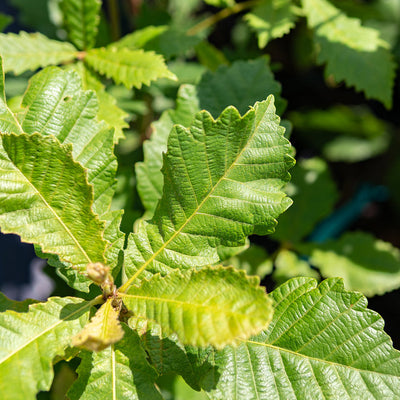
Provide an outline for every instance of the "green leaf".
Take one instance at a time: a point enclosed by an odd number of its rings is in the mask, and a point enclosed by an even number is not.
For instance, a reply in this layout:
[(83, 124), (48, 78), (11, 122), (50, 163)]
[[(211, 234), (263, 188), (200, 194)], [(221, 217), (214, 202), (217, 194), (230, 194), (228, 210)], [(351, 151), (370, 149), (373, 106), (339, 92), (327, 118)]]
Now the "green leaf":
[(34, 304), (29, 307), (29, 311), (19, 313), (12, 311), (0, 312), (0, 392), (3, 400), (36, 400), (36, 394), (41, 390), (49, 390), (54, 375), (52, 365), (55, 357), (64, 357), (67, 348), (70, 344), (72, 336), (81, 330), (88, 320), (91, 303), (74, 298), (60, 298), (54, 297), (43, 303)]
[(56, 67), (49, 67), (36, 74), (32, 79), (22, 101), (23, 112), (19, 117), (21, 128), (25, 133), (31, 133), (37, 132), (43, 135), (53, 135), (62, 143), (73, 143), (72, 152), (73, 158), (80, 163), (88, 172), (88, 182), (93, 185), (94, 193), (93, 211), (100, 215), (109, 210), (115, 186), (115, 175), (117, 167), (116, 159), (113, 153), (113, 132), (103, 123), (97, 122), (98, 101), (94, 92), (82, 90), (82, 85), (78, 75), (72, 71), (64, 71)]
[(297, 14), (296, 16), (295, 8), (292, 4), (292, 0), (263, 0), (260, 4), (253, 8), (251, 12), (245, 15), (244, 18), (247, 22), (252, 30), (257, 34), (259, 48), (263, 48), (272, 40), (283, 36), (288, 33), (295, 25)]
[(14, 19), (10, 16), (2, 13), (0, 13), (0, 32), (4, 31), (4, 30), (13, 20)]
[(29, 70), (33, 71), (44, 66), (61, 64), (75, 59), (77, 55), (77, 50), (72, 44), (49, 39), (45, 36), (39, 33), (34, 33), (30, 34), (25, 32), (20, 32), (18, 35), (13, 33), (4, 34), (0, 33), (0, 53), (3, 57), (5, 73), (11, 71), (18, 75)]
[(275, 303), (274, 317), (268, 329), (259, 335), (243, 341), (239, 347), (234, 348), (229, 346), (221, 351), (212, 351), (207, 360), (213, 361), (215, 366), (202, 378), (202, 386), (213, 400), (224, 399), (246, 400), (255, 398), (270, 399), (373, 399), (396, 398), (400, 390), (400, 353), (392, 347), (392, 342), (383, 330), (384, 321), (377, 313), (366, 308), (368, 300), (359, 293), (348, 292), (343, 289), (343, 282), (339, 279), (329, 279), (322, 282), (317, 288), (317, 281), (309, 278), (297, 278), (289, 281), (271, 293)]
[(147, 356), (141, 345), (138, 335), (127, 327), (123, 325), (125, 333), (124, 337), (121, 341), (98, 353), (84, 351), (80, 353), (82, 361), (78, 369), (78, 379), (73, 385), (68, 393), (68, 397), (72, 400), (112, 399), (125, 400), (139, 399), (142, 400), (161, 400), (162, 397), (155, 387), (154, 383), (157, 377), (157, 373), (147, 360)]
[(101, 74), (113, 79), (118, 84), (123, 83), (128, 89), (133, 87), (140, 88), (143, 84), (150, 85), (151, 81), (161, 78), (176, 79), (175, 75), (168, 70), (162, 57), (152, 52), (146, 52), (142, 50), (136, 50), (120, 49), (113, 47), (107, 49), (103, 48), (89, 50), (86, 55), (85, 60), (90, 67)]
[(160, 271), (163, 275), (172, 268), (188, 268), (217, 263), (219, 259), (217, 249), (220, 245), (232, 247), (243, 245), (247, 236), (251, 234), (265, 235), (272, 232), (276, 224), (276, 219), (292, 202), (282, 191), (282, 187), (289, 178), (288, 170), (294, 164), (290, 154), (290, 145), (283, 135), (284, 129), (279, 126), (279, 119), (276, 115), (272, 95), (265, 101), (257, 104), (242, 118), (234, 107), (228, 107), (216, 121), (205, 110), (198, 113), (189, 129), (176, 125), (169, 136), (168, 151), (164, 158), (163, 172), (165, 182), (162, 197), (152, 220), (138, 225), (136, 233), (130, 236), (126, 258), (125, 277), (129, 279), (124, 286), (124, 290), (145, 271), (146, 277)]
[(98, 30), (98, 25), (100, 20), (99, 15), (101, 4), (101, 0), (62, 0), (60, 4), (64, 19), (64, 23), (70, 39), (73, 44), (80, 50), (86, 50), (90, 49), (94, 46)]
[(392, 91), (395, 72), (395, 66), (387, 43), (379, 38), (379, 32), (375, 29), (362, 26), (360, 20), (355, 18), (350, 18), (326, 0), (302, 0), (303, 8), (308, 20), (308, 25), (314, 29), (315, 41), (318, 47), (317, 62), (321, 64), (326, 64), (326, 76), (333, 75), (337, 82), (344, 80), (348, 86), (353, 86), (359, 91), (363, 91), (366, 97), (379, 100), (389, 109), (392, 103)]
[(129, 115), (118, 106), (115, 97), (106, 92), (105, 87), (97, 78), (93, 72), (86, 67), (84, 63), (81, 62), (73, 64), (72, 67), (79, 75), (82, 80), (83, 90), (95, 90), (99, 103), (99, 109), (97, 113), (97, 118), (106, 122), (109, 127), (114, 129), (114, 143), (117, 143), (120, 139), (124, 138), (123, 129), (128, 128), (129, 124), (125, 121)]
[(310, 264), (306, 261), (299, 258), (297, 254), (292, 251), (286, 250), (280, 250), (275, 260), (275, 269), (272, 276), (275, 282), (279, 285), (292, 278), (301, 276), (306, 277), (310, 277), (314, 278), (319, 279), (319, 275), (317, 271), (311, 268)]
[(204, 0), (204, 2), (215, 7), (222, 7), (220, 8), (226, 7), (230, 7), (234, 5), (235, 5), (235, 0)]
[(124, 334), (124, 332), (119, 321), (119, 310), (115, 309), (113, 305), (113, 298), (108, 298), (106, 302), (98, 309), (96, 313), (82, 331), (72, 338), (72, 345), (74, 346), (93, 351), (100, 351), (121, 340)]
[(170, 110), (166, 111), (161, 115), (160, 119), (152, 124), (153, 131), (150, 140), (145, 141), (143, 145), (144, 158), (144, 162), (140, 162), (135, 165), (135, 169), (137, 177), (137, 189), (144, 206), (149, 216), (154, 213), (157, 203), (162, 198), (163, 176), (161, 171), (162, 163), (162, 155), (167, 149), (167, 143), (169, 134), (174, 124), (179, 124), (186, 127), (190, 126), (196, 112), (200, 111), (199, 107), (195, 87), (191, 85), (182, 85), (179, 90), (176, 101), (177, 105), (175, 110)]
[(156, 321), (167, 334), (175, 332), (182, 343), (197, 346), (213, 345), (217, 348), (221, 348), (228, 344), (236, 343), (239, 338), (246, 338), (267, 327), (272, 317), (272, 304), (264, 289), (258, 286), (259, 279), (246, 277), (245, 272), (219, 266), (221, 267), (207, 268), (198, 271), (192, 270), (172, 272), (165, 277), (158, 275), (153, 276), (150, 280), (144, 280), (140, 287), (132, 286), (126, 293), (122, 294), (122, 299), (127, 308), (137, 316)]
[(154, 51), (155, 53), (163, 55), (166, 59), (170, 59), (172, 57), (183, 55), (194, 47), (201, 39), (195, 36), (190, 36), (186, 34), (186, 30), (177, 27), (159, 26), (148, 26), (125, 36), (117, 42), (113, 42), (112, 46), (120, 49), (127, 48), (133, 50), (141, 48), (147, 51)]
[(215, 73), (211, 72), (205, 72), (197, 86), (198, 97), (200, 104), (200, 108), (209, 111), (215, 119), (228, 105), (233, 105), (242, 114), (248, 111), (249, 107), (257, 101), (261, 101), (267, 98), (272, 93), (275, 97), (275, 101), (278, 113), (279, 114), (285, 109), (285, 101), (280, 97), (281, 89), (281, 85), (275, 80), (271, 71), (265, 59), (260, 58), (255, 60), (245, 61), (236, 61), (230, 66), (221, 65)]
[(23, 300), (25, 301), (15, 301), (8, 298), (2, 293), (0, 291), (0, 313), (4, 312), (5, 311), (10, 310), (18, 312), (27, 312), (30, 304), (33, 304), (38, 302), (37, 300), (29, 299)]
[(350, 232), (345, 234), (339, 240), (333, 240), (320, 244), (306, 244), (299, 248), (311, 255), (310, 263), (320, 269), (322, 275), (326, 277), (339, 276), (343, 278), (345, 285), (347, 289), (360, 291), (367, 296), (372, 296), (390, 291), (400, 287), (400, 251), (389, 243), (375, 238), (371, 235), (363, 232)]
[(23, 131), (16, 117), (9, 108), (7, 104), (5, 92), (5, 78), (4, 74), (2, 57), (0, 55), (0, 132), (10, 132), (19, 133)]
[(273, 269), (273, 263), (271, 258), (269, 258), (268, 254), (264, 248), (256, 245), (251, 245), (246, 249), (238, 254), (228, 259), (224, 263), (224, 265), (231, 265), (236, 268), (245, 270), (248, 275), (256, 275), (263, 279), (266, 275), (271, 273)]
[(287, 185), (286, 190), (287, 194), (293, 199), (293, 204), (285, 214), (280, 217), (279, 223), (273, 236), (280, 241), (298, 242), (311, 232), (317, 223), (325, 217), (332, 211), (338, 196), (336, 186), (332, 179), (327, 165), (322, 159), (316, 158), (302, 160), (293, 168), (291, 182)]
[(3, 233), (18, 233), (24, 241), (40, 245), (44, 252), (58, 254), (61, 260), (71, 263), (76, 270), (83, 272), (89, 262), (104, 262), (104, 253), (107, 244), (102, 238), (104, 226), (90, 208), (93, 201), (93, 189), (87, 184), (86, 174), (82, 166), (73, 160), (71, 145), (61, 145), (53, 136), (43, 137), (39, 134), (27, 135), (1, 134), (2, 146), (0, 150), (0, 225)]
[[(182, 376), (189, 385), (199, 391), (201, 388), (199, 384), (199, 378), (202, 374), (202, 370), (196, 368), (196, 362), (201, 358), (200, 367), (204, 361), (199, 353), (204, 353), (205, 358), (209, 355), (200, 349), (196, 352), (197, 348), (185, 347), (180, 343), (176, 334), (168, 336), (163, 333), (161, 327), (153, 321), (137, 318), (130, 318), (129, 325), (140, 334), (141, 341), (149, 357), (151, 363), (157, 371), (160, 376), (170, 376), (174, 373)], [(186, 349), (190, 348), (195, 353), (194, 355)]]

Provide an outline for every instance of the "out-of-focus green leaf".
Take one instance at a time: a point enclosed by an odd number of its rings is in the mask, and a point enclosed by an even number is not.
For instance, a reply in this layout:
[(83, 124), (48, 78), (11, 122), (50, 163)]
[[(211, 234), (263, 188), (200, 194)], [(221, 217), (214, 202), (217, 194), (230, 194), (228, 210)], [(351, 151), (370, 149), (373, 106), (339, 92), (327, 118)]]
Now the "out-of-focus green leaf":
[(300, 248), (304, 250), (310, 255), (310, 260), (311, 264), (319, 268), (323, 276), (328, 277), (339, 276), (343, 278), (345, 285), (347, 289), (360, 291), (368, 296), (372, 296), (390, 291), (400, 287), (400, 251), (389, 243), (375, 238), (370, 234), (363, 232), (348, 232), (339, 239), (330, 241), (320, 244), (306, 244)]
[(187, 35), (185, 30), (178, 29), (177, 27), (159, 26), (149, 26), (125, 36), (117, 42), (112, 45), (120, 49), (125, 48), (133, 50), (141, 48), (147, 51), (154, 51), (155, 53), (163, 55), (167, 59), (184, 54), (193, 48), (193, 47), (202, 39), (196, 36), (191, 36)]
[(268, 254), (264, 248), (256, 245), (252, 245), (246, 249), (238, 254), (228, 259), (224, 263), (224, 265), (231, 265), (236, 268), (245, 270), (248, 275), (258, 275), (261, 279), (272, 272), (273, 267), (273, 263)]
[(157, 374), (153, 367), (148, 363), (147, 356), (141, 345), (138, 335), (124, 324), (124, 338), (119, 342), (98, 353), (85, 351), (80, 353), (82, 361), (78, 369), (78, 378), (68, 393), (68, 397), (72, 400), (112, 399), (125, 400), (139, 399), (142, 400), (162, 400), (162, 397), (156, 388), (154, 384)]
[(359, 91), (363, 91), (366, 97), (379, 100), (389, 109), (392, 104), (392, 91), (395, 72), (395, 65), (387, 43), (380, 39), (378, 30), (362, 26), (360, 19), (350, 18), (326, 0), (302, 0), (303, 9), (307, 17), (309, 26), (314, 29), (315, 41), (318, 47), (317, 62), (321, 64), (326, 64), (326, 76), (333, 75), (336, 81), (345, 81), (347, 85), (353, 86)]
[(275, 260), (275, 269), (273, 273), (273, 278), (275, 282), (279, 285), (292, 278), (302, 276), (310, 277), (319, 279), (319, 273), (310, 267), (309, 262), (299, 259), (296, 253), (288, 250), (280, 250)]
[(265, 0), (252, 9), (250, 13), (246, 14), (244, 18), (250, 26), (252, 30), (256, 32), (258, 39), (258, 46), (263, 49), (268, 43), (270, 41), (276, 38), (279, 38), (286, 34), (294, 27), (297, 16), (295, 10), (292, 0)]
[(18, 10), (17, 15), (17, 19), (19, 23), (33, 30), (37, 31), (50, 38), (56, 38), (56, 31), (57, 27), (51, 22), (53, 22), (51, 14), (51, 6), (54, 0), (8, 0), (8, 3), (15, 7)]
[(125, 48), (121, 49), (113, 47), (106, 48), (92, 49), (88, 51), (85, 57), (85, 61), (93, 69), (101, 74), (113, 79), (118, 84), (122, 83), (128, 88), (136, 87), (141, 88), (143, 84), (148, 85), (153, 81), (160, 78), (176, 79), (175, 75), (169, 71), (162, 57), (152, 52), (146, 52), (142, 50), (129, 50)]
[(38, 134), (27, 135), (1, 134), (2, 142), (0, 152), (0, 185), (1, 191), (0, 224), (3, 233), (18, 233), (24, 241), (40, 245), (45, 252), (58, 254), (61, 260), (70, 263), (76, 271), (84, 272), (88, 263), (97, 262), (104, 262), (104, 252), (107, 244), (103, 237), (104, 225), (93, 212), (91, 206), (93, 202), (93, 189), (87, 182), (86, 173), (82, 166), (73, 160), (71, 145), (62, 145), (53, 137), (44, 137)]
[(382, 132), (381, 136), (369, 139), (345, 136), (339, 137), (333, 140), (324, 147), (323, 152), (325, 158), (331, 161), (342, 162), (359, 162), (373, 157), (383, 153), (388, 148), (390, 141), (390, 136)]
[(60, 6), (63, 12), (64, 23), (71, 41), (78, 49), (83, 50), (91, 49), (95, 44), (98, 29), (98, 25), (100, 20), (99, 15), (101, 4), (101, 0), (62, 0)]
[(12, 21), (13, 20), (11, 16), (1, 13), (0, 14), (0, 32), (2, 32)]
[(91, 307), (90, 303), (79, 299), (67, 297), (63, 298), (54, 297), (49, 299), (46, 303), (39, 303), (31, 305), (28, 310), (18, 313), (14, 311), (7, 311), (0, 313), (0, 392), (3, 400), (35, 400), (37, 393), (41, 390), (49, 390), (53, 377), (53, 361), (55, 357), (61, 358), (65, 356), (66, 350), (71, 343), (71, 337), (82, 329), (84, 325), (88, 320)]
[(243, 342), (238, 348), (228, 346), (221, 351), (209, 350), (208, 361), (215, 366), (201, 377), (201, 385), (212, 400), (234, 399), (239, 400), (258, 399), (356, 399), (360, 398), (380, 400), (384, 398), (396, 398), (400, 390), (400, 353), (393, 348), (390, 338), (383, 332), (384, 320), (375, 312), (367, 309), (367, 300), (362, 294), (343, 290), (343, 282), (339, 279), (330, 279), (323, 281), (317, 288), (317, 281), (310, 278), (295, 278), (285, 283), (271, 293), (275, 303), (273, 320), (266, 331)]
[(197, 57), (200, 63), (205, 66), (212, 71), (216, 71), (220, 65), (228, 65), (229, 63), (223, 52), (218, 49), (210, 43), (206, 41), (202, 41), (196, 45), (195, 49)]
[(4, 34), (0, 33), (0, 53), (3, 58), (5, 72), (12, 71), (17, 75), (29, 70), (34, 71), (41, 67), (60, 64), (75, 59), (78, 53), (75, 47), (71, 44), (49, 39), (45, 36), (39, 33), (34, 33), (30, 34), (25, 32), (20, 32), (18, 35), (13, 33)]
[(221, 65), (215, 73), (207, 72), (203, 75), (197, 86), (198, 97), (200, 104), (200, 108), (209, 111), (215, 119), (227, 106), (232, 105), (236, 107), (240, 113), (244, 113), (248, 111), (250, 106), (257, 101), (261, 101), (265, 99), (272, 93), (275, 97), (275, 101), (278, 115), (283, 112), (285, 105), (285, 101), (280, 97), (281, 89), (281, 85), (275, 80), (267, 62), (263, 59), (246, 61), (236, 61), (230, 66)]
[(168, 146), (163, 165), (164, 185), (162, 198), (151, 221), (139, 223), (136, 234), (130, 236), (126, 255), (125, 276), (128, 281), (124, 284), (125, 289), (136, 280), (157, 272), (164, 274), (172, 268), (189, 268), (213, 264), (219, 261), (218, 246), (236, 247), (244, 244), (247, 236), (251, 234), (268, 234), (274, 230), (277, 217), (288, 208), (292, 201), (281, 190), (289, 178), (288, 170), (293, 166), (289, 143), (283, 136), (284, 129), (279, 126), (279, 118), (275, 113), (273, 95), (266, 100), (256, 104), (242, 117), (234, 107), (228, 107), (215, 121), (207, 111), (198, 112), (189, 129), (176, 124), (169, 135)]
[(235, 5), (235, 0), (204, 0), (204, 2), (215, 7), (221, 7), (219, 8), (230, 7), (234, 5)]
[(322, 159), (312, 158), (311, 159), (301, 160), (294, 168), (291, 173), (292, 177), (291, 181), (287, 184), (286, 189), (287, 194), (293, 199), (293, 204), (286, 213), (281, 216), (277, 227), (273, 236), (281, 241), (298, 242), (311, 232), (317, 223), (331, 212), (338, 196), (335, 184), (332, 179), (327, 165)]
[(228, 344), (236, 343), (239, 338), (247, 338), (267, 327), (272, 317), (272, 302), (266, 294), (264, 289), (258, 286), (259, 280), (252, 277), (247, 277), (243, 271), (239, 271), (232, 268), (219, 266), (198, 271), (191, 270), (183, 272), (179, 271), (172, 272), (165, 277), (156, 275), (148, 281), (144, 280), (140, 287), (133, 286), (125, 293), (121, 294), (124, 304), (136, 316), (156, 321), (167, 334), (176, 333), (182, 343), (200, 347), (210, 344), (217, 348), (221, 348)]

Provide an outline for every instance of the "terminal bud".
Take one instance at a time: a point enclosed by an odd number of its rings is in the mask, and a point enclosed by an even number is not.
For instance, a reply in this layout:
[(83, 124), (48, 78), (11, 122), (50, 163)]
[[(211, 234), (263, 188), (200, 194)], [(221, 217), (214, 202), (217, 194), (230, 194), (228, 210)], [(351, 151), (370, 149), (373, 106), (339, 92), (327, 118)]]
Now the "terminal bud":
[(93, 263), (87, 264), (86, 269), (89, 278), (94, 282), (99, 285), (103, 284), (107, 278), (109, 274), (109, 267), (108, 267), (103, 264), (99, 262), (95, 263)]

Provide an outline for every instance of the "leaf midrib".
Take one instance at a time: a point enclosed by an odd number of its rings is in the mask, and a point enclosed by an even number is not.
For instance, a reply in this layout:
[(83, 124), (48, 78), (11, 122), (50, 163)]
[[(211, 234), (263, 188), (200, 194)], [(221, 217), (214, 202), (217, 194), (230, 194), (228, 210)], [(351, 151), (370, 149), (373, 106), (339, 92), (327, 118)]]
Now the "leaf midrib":
[[(4, 149), (10, 161), (14, 168), (20, 172), (21, 176), (23, 176), (28, 183), (37, 194), (42, 201), (48, 209), (52, 212), (56, 219), (65, 230), (66, 232), (71, 238), (87, 261), (88, 263), (92, 263), (92, 260), (80, 244), (68, 227), (63, 221), (62, 219), (50, 205), (43, 196), (40, 192), (22, 171), (11, 159), (8, 154), (8, 152)], [(53, 253), (53, 252), (49, 250), (45, 250), (47, 246), (43, 246), (43, 250)], [(70, 262), (70, 261), (63, 258), (64, 261)], [(60, 258), (61, 260), (61, 255)]]
[[(242, 119), (250, 112), (254, 111), (254, 129), (247, 142), (230, 166), (216, 183), (214, 186), (204, 198), (198, 205), (194, 211), (189, 217), (175, 233), (155, 252), (153, 254), (137, 271), (125, 284), (121, 286), (119, 292), (123, 293), (127, 291), (134, 281), (146, 268), (172, 241), (176, 238), (189, 223), (192, 219), (199, 211), (204, 204), (214, 192), (224, 178), (229, 175), (230, 172), (236, 165), (237, 160), (241, 157), (243, 153), (247, 148), (257, 131), (264, 118), (260, 118), (258, 124), (256, 124), (256, 110), (257, 109), (253, 108), (240, 119)], [(264, 113), (265, 114), (269, 106), (269, 104)]]
[[(183, 307), (187, 307), (197, 309), (205, 310), (209, 310), (210, 315), (212, 315), (211, 313), (222, 309), (222, 307), (218, 307), (220, 304), (214, 305), (206, 305), (200, 302), (196, 303), (193, 303), (189, 301), (184, 301), (162, 297), (155, 297), (151, 296), (139, 295), (127, 294), (123, 293), (122, 296), (126, 298), (132, 298), (147, 301), (152, 301), (160, 303), (169, 303), (179, 305)], [(223, 310), (224, 315), (229, 315), (234, 316), (238, 318), (251, 318), (252, 315), (241, 312), (236, 312), (232, 311), (232, 307), (227, 306), (228, 311)]]
[(342, 368), (347, 368), (356, 371), (360, 373), (370, 373), (379, 375), (392, 377), (400, 379), (400, 376), (387, 373), (358, 368), (339, 363), (318, 358), (295, 352), (295, 351), (272, 345), (272, 344), (242, 339), (238, 338), (238, 340), (246, 344), (258, 345), (261, 346), (276, 350), (279, 352), (285, 352), (295, 356), (300, 357), (305, 359), (327, 364), (330, 366), (338, 366)]

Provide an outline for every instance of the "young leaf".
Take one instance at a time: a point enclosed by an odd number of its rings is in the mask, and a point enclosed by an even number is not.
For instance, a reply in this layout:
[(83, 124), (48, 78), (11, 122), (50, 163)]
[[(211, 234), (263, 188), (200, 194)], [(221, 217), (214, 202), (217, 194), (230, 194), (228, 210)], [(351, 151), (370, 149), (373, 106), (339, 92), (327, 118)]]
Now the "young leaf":
[(257, 101), (261, 101), (271, 94), (275, 96), (275, 104), (278, 114), (282, 113), (285, 107), (286, 102), (280, 97), (281, 89), (281, 85), (276, 81), (265, 59), (260, 58), (255, 60), (245, 61), (237, 61), (230, 66), (221, 65), (215, 73), (211, 72), (205, 72), (197, 86), (197, 90), (200, 106), (200, 108), (209, 111), (215, 119), (227, 106), (231, 105), (235, 106), (238, 110), (242, 114), (248, 111), (249, 107)]
[(117, 342), (122, 339), (124, 332), (119, 321), (119, 310), (116, 310), (113, 305), (113, 299), (109, 298), (100, 308), (93, 317), (80, 333), (73, 337), (72, 344), (74, 346), (93, 351), (100, 351)]
[(176, 80), (175, 75), (168, 70), (162, 57), (152, 52), (145, 52), (142, 50), (137, 50), (119, 49), (114, 46), (109, 48), (93, 49), (88, 51), (85, 57), (87, 64), (96, 71), (112, 79), (118, 84), (122, 83), (128, 88), (136, 87), (141, 88), (143, 84), (148, 85), (154, 80), (161, 78), (166, 78)]
[(85, 172), (82, 166), (73, 160), (71, 145), (61, 145), (53, 136), (43, 137), (39, 134), (27, 135), (1, 134), (2, 144), (0, 151), (0, 225), (3, 233), (18, 233), (24, 241), (40, 245), (45, 252), (58, 254), (61, 260), (71, 263), (75, 269), (84, 272), (87, 264), (93, 262), (104, 262), (104, 253), (107, 244), (102, 237), (104, 225), (92, 211), (93, 195), (92, 187), (88, 185)]
[(63, 12), (64, 23), (69, 35), (71, 41), (79, 50), (87, 50), (92, 48), (95, 44), (98, 29), (99, 19), (99, 13), (101, 6), (101, 0), (62, 0), (60, 6)]
[(367, 299), (359, 293), (345, 291), (341, 279), (329, 279), (322, 282), (317, 288), (317, 282), (310, 278), (296, 278), (287, 282), (271, 293), (275, 303), (274, 317), (268, 329), (259, 335), (245, 341), (237, 348), (227, 347), (221, 351), (212, 351), (207, 360), (215, 364), (202, 379), (202, 386), (213, 400), (226, 399), (246, 400), (252, 398), (285, 399), (349, 399), (364, 398), (380, 400), (384, 398), (395, 398), (400, 391), (400, 353), (392, 347), (391, 339), (383, 331), (384, 322), (378, 314), (366, 308)]
[(339, 239), (330, 241), (320, 244), (306, 244), (300, 248), (311, 255), (310, 260), (311, 264), (319, 268), (322, 275), (326, 277), (339, 276), (343, 278), (345, 285), (347, 289), (360, 291), (367, 296), (372, 296), (390, 291), (400, 287), (400, 251), (389, 243), (375, 238), (371, 235), (363, 232), (348, 232)]
[(259, 48), (264, 48), (272, 39), (279, 38), (286, 34), (294, 27), (296, 19), (296, 15), (292, 0), (265, 0), (255, 7), (254, 7), (250, 13), (246, 14), (244, 18), (252, 29), (256, 32), (258, 39), (258, 44)]
[(123, 325), (125, 334), (123, 339), (119, 342), (98, 353), (83, 351), (80, 355), (82, 361), (78, 369), (78, 378), (68, 393), (68, 399), (75, 400), (108, 399), (129, 400), (133, 399), (150, 400), (161, 400), (162, 396), (155, 387), (154, 383), (157, 377), (157, 373), (147, 360), (147, 355), (141, 345), (140, 340), (137, 334), (127, 327)]
[(64, 71), (56, 67), (49, 67), (36, 74), (31, 80), (28, 88), (22, 100), (23, 113), (18, 117), (23, 131), (30, 134), (37, 132), (43, 135), (53, 135), (62, 143), (73, 143), (72, 154), (75, 160), (81, 163), (88, 172), (88, 180), (94, 190), (94, 199), (93, 208), (94, 212), (100, 215), (108, 211), (110, 207), (115, 185), (115, 175), (117, 167), (116, 159), (113, 153), (113, 132), (102, 123), (98, 122), (96, 118), (98, 110), (98, 101), (93, 91), (84, 91), (78, 75), (72, 71)]
[(157, 272), (164, 274), (172, 268), (190, 268), (219, 262), (217, 247), (221, 245), (232, 247), (244, 244), (246, 237), (251, 234), (267, 234), (272, 232), (276, 224), (276, 219), (292, 202), (282, 191), (282, 187), (289, 178), (288, 170), (294, 164), (290, 154), (290, 144), (283, 136), (284, 129), (279, 126), (279, 119), (276, 115), (272, 95), (265, 101), (257, 104), (242, 118), (234, 107), (228, 107), (216, 121), (205, 111), (199, 112), (190, 128), (175, 126), (170, 134), (167, 153), (164, 158), (163, 172), (165, 181), (163, 195), (153, 219), (148, 223), (144, 222), (138, 226), (137, 233), (130, 236), (125, 274), (128, 279), (124, 286), (124, 291), (144, 270), (147, 276)]
[(18, 35), (13, 33), (4, 34), (0, 33), (0, 53), (3, 58), (5, 72), (11, 71), (18, 75), (29, 70), (33, 70), (50, 65), (55, 65), (73, 60), (77, 56), (78, 52), (74, 46), (68, 43), (58, 41), (49, 39), (45, 36), (39, 33), (30, 34), (25, 32), (20, 32)]
[(348, 17), (326, 0), (302, 0), (303, 8), (308, 20), (308, 25), (314, 29), (315, 41), (318, 46), (317, 62), (321, 64), (326, 63), (326, 76), (333, 75), (338, 82), (344, 80), (346, 84), (364, 92), (367, 98), (373, 98), (381, 101), (388, 108), (392, 107), (392, 90), (395, 73), (395, 66), (387, 43), (379, 38), (379, 32), (375, 29), (362, 26), (359, 19)]
[(71, 337), (81, 330), (88, 320), (91, 307), (91, 303), (74, 298), (51, 298), (45, 303), (34, 304), (29, 307), (29, 311), (19, 313), (12, 311), (0, 312), (0, 392), (3, 400), (36, 400), (36, 394), (41, 390), (49, 390), (53, 377), (53, 371), (52, 364), (55, 357), (63, 357), (67, 348), (71, 342)]
[(332, 211), (338, 196), (336, 187), (331, 177), (327, 164), (322, 159), (314, 158), (302, 160), (292, 169), (292, 178), (286, 188), (287, 194), (293, 199), (294, 203), (292, 207), (284, 214), (279, 218), (279, 223), (273, 236), (281, 241), (298, 242), (311, 232), (317, 223)]
[(176, 332), (182, 343), (197, 346), (204, 346), (210, 344), (217, 348), (221, 348), (230, 343), (234, 343), (240, 338), (246, 338), (266, 327), (272, 316), (272, 304), (264, 289), (258, 286), (259, 279), (247, 277), (243, 271), (238, 271), (232, 268), (216, 267), (203, 269), (199, 271), (190, 270), (182, 272), (178, 270), (170, 273), (165, 277), (158, 275), (153, 276), (149, 281), (144, 280), (140, 287), (132, 286), (126, 293), (122, 294), (122, 299), (127, 308), (139, 317), (155, 320), (167, 334)]

